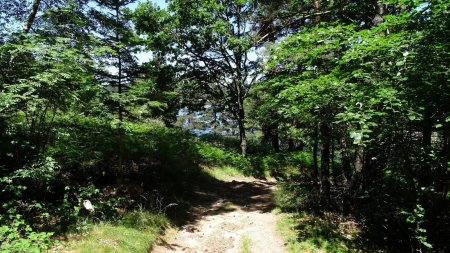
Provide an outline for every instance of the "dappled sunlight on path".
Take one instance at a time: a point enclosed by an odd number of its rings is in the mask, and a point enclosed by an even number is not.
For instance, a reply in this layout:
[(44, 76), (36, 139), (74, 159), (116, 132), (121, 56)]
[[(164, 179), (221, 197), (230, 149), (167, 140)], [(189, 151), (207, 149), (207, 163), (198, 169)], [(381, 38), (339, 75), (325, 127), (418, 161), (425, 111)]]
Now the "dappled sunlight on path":
[(153, 253), (176, 252), (185, 252), (190, 253), (199, 252), (240, 252), (245, 251), (262, 253), (285, 252), (284, 244), (281, 238), (276, 234), (276, 224), (278, 216), (272, 211), (274, 207), (272, 198), (275, 181), (267, 181), (245, 178), (237, 178), (226, 181), (217, 181), (209, 187), (208, 192), (197, 192), (197, 203), (190, 213), (191, 219), (174, 237), (167, 241), (161, 240), (160, 244), (153, 249)]

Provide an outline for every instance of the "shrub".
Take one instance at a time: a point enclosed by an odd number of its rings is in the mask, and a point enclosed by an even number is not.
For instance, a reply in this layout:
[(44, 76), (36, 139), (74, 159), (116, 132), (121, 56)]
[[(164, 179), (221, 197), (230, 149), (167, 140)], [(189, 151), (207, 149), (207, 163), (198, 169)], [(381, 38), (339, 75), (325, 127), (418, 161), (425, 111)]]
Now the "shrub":
[(249, 159), (242, 156), (238, 153), (231, 151), (222, 149), (203, 142), (197, 142), (197, 151), (200, 157), (200, 162), (206, 164), (210, 166), (229, 166), (234, 167), (241, 171), (247, 175), (251, 175), (252, 168)]
[[(0, 252), (22, 252), (27, 253), (40, 252), (50, 248), (51, 246), (51, 242), (50, 238), (53, 233), (37, 232), (33, 231), (30, 225), (29, 225), (23, 220), (21, 215), (17, 214), (11, 218), (13, 218), (11, 222), (7, 222), (7, 225), (0, 226)], [(0, 222), (3, 223), (5, 219), (0, 217)]]

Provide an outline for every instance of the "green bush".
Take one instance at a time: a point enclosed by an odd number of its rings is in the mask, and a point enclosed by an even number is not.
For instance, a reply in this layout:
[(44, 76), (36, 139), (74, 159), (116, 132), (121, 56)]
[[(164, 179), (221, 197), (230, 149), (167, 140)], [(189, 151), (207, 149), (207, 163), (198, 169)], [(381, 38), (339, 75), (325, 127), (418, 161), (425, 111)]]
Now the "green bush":
[(242, 156), (238, 153), (213, 146), (207, 143), (202, 142), (198, 142), (196, 146), (197, 146), (197, 151), (200, 158), (200, 162), (206, 164), (210, 166), (229, 166), (234, 167), (241, 171), (247, 175), (251, 175), (252, 168), (251, 165), (250, 160)]
[[(53, 233), (37, 232), (33, 231), (30, 225), (29, 225), (23, 220), (21, 215), (17, 214), (13, 218), (11, 222), (7, 222), (7, 225), (0, 226), (0, 252), (9, 252), (38, 253), (48, 249), (52, 246), (52, 242), (50, 239)], [(4, 222), (6, 220), (0, 217), (0, 222)]]
[(320, 209), (320, 195), (318, 191), (314, 189), (314, 186), (304, 183), (282, 182), (275, 193), (275, 201), (278, 207), (285, 211), (296, 211), (303, 210), (314, 211)]

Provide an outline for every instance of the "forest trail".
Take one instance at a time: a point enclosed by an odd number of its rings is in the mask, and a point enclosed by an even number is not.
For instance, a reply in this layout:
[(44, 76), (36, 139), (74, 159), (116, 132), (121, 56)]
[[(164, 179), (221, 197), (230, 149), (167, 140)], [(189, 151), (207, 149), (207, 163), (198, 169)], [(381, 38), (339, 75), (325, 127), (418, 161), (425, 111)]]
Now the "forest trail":
[(250, 252), (265, 253), (281, 253), (285, 252), (283, 240), (277, 235), (276, 224), (279, 216), (273, 212), (273, 192), (276, 182), (247, 178), (230, 178), (225, 181), (218, 181), (211, 186), (208, 192), (198, 192), (198, 202), (191, 211), (191, 220), (172, 238), (167, 241), (161, 240), (160, 244), (153, 248), (153, 253), (177, 252), (196, 253), (226, 253)]

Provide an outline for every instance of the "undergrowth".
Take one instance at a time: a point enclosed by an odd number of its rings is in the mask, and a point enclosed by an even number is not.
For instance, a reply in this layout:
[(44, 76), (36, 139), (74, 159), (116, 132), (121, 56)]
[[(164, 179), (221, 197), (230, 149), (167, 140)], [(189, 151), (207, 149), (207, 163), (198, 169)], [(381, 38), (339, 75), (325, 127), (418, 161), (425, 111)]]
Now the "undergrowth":
[(361, 247), (358, 243), (360, 231), (356, 223), (353, 219), (349, 218), (340, 217), (334, 214), (330, 213), (322, 217), (305, 213), (283, 213), (277, 225), (278, 229), (286, 241), (288, 251), (293, 253), (302, 252), (308, 253), (323, 252), (334, 252), (338, 253), (349, 252), (361, 252)]
[(215, 178), (219, 180), (225, 180), (230, 177), (245, 177), (244, 173), (240, 170), (234, 167), (230, 166), (223, 166), (219, 167), (208, 167), (204, 169), (205, 172), (213, 178)]
[(119, 221), (112, 223), (101, 223), (89, 226), (85, 232), (81, 235), (74, 234), (71, 240), (61, 247), (65, 251), (85, 253), (105, 253), (109, 252), (128, 253), (145, 253), (149, 251), (163, 231), (168, 227), (170, 223), (167, 217), (162, 214), (156, 214), (141, 210), (128, 213)]

